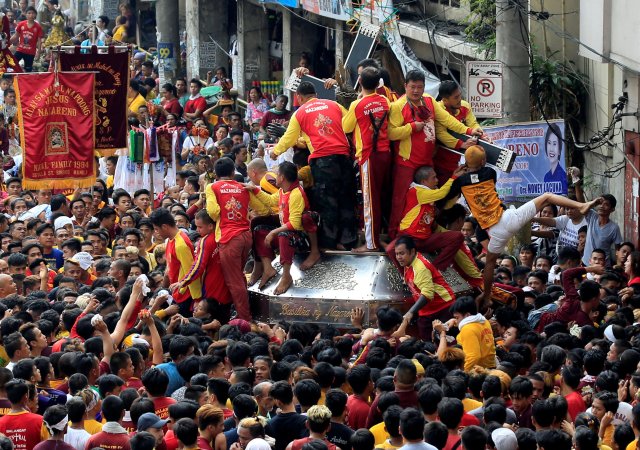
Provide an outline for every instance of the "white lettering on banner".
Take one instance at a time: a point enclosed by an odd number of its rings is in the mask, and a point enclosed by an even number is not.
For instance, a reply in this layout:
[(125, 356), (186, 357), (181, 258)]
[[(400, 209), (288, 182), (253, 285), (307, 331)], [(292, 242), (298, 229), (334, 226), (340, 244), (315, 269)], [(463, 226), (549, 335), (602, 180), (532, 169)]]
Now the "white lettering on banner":
[(468, 61), (466, 66), (467, 74), (467, 88), (469, 101), (476, 117), (481, 118), (502, 118), (502, 90), (503, 70), (502, 63), (497, 61)]

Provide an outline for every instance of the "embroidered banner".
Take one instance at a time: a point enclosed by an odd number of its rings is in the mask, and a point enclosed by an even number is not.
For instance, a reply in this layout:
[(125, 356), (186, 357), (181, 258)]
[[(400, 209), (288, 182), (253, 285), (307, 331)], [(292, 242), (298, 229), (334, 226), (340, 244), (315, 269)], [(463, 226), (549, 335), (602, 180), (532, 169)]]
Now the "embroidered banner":
[(97, 72), (95, 97), (96, 109), (96, 137), (95, 148), (104, 156), (111, 155), (117, 149), (127, 147), (128, 130), (127, 125), (127, 92), (129, 81), (129, 50), (117, 53), (112, 45), (107, 53), (98, 53), (95, 47), (88, 53), (81, 53), (78, 46), (73, 53), (60, 52), (60, 70), (72, 72), (81, 71), (92, 71)]
[(86, 72), (61, 73), (38, 73), (16, 76), (14, 82), (18, 105), (18, 113), (21, 143), (23, 150), (23, 188), (27, 189), (91, 187), (95, 180), (94, 137), (94, 104), (95, 74)]

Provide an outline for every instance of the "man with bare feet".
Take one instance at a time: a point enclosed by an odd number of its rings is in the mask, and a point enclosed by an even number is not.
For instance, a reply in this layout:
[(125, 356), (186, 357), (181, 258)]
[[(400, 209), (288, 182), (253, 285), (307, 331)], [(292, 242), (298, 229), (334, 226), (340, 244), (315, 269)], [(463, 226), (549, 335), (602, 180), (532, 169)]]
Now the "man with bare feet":
[(320, 259), (316, 235), (317, 227), (309, 211), (309, 203), (305, 193), (298, 181), (296, 165), (289, 162), (284, 162), (279, 165), (276, 181), (279, 191), (270, 196), (256, 187), (252, 187), (253, 192), (262, 203), (270, 207), (279, 206), (280, 226), (270, 230), (265, 227), (258, 227), (254, 232), (256, 256), (260, 258), (262, 263), (262, 274), (259, 289), (263, 288), (277, 273), (271, 264), (274, 258), (274, 248), (279, 248), (280, 262), (283, 267), (283, 274), (279, 283), (274, 291), (274, 295), (280, 295), (288, 290), (293, 281), (290, 271), (296, 249), (305, 244), (307, 234), (309, 238), (311, 250), (310, 254), (301, 266), (302, 271), (311, 267)]
[(473, 215), (477, 220), (480, 227), (487, 231), (490, 239), (483, 273), (484, 283), (484, 292), (478, 297), (479, 301), (488, 302), (494, 278), (494, 271), (498, 256), (502, 253), (510, 238), (524, 226), (528, 226), (535, 214), (549, 204), (578, 209), (582, 214), (586, 214), (590, 208), (602, 200), (598, 199), (588, 203), (580, 203), (561, 196), (549, 193), (545, 193), (517, 208), (512, 207), (507, 209), (498, 196), (495, 186), (497, 175), (494, 169), (486, 167), (486, 155), (484, 150), (481, 146), (475, 145), (468, 148), (465, 152), (465, 160), (467, 167), (467, 173), (455, 179), (446, 198), (452, 200), (448, 203), (452, 205), (460, 195), (463, 195)]
[[(432, 264), (441, 272), (451, 265), (457, 252), (464, 244), (464, 237), (460, 232), (452, 231), (434, 232), (436, 213), (435, 202), (446, 197), (455, 179), (465, 173), (466, 168), (462, 165), (454, 172), (452, 176), (441, 188), (437, 188), (438, 180), (434, 168), (430, 166), (423, 166), (418, 169), (414, 176), (414, 182), (410, 187), (405, 198), (404, 212), (399, 228), (399, 236), (407, 235), (412, 237), (419, 252), (439, 252)], [(387, 247), (386, 251), (390, 259), (397, 265), (395, 254), (395, 239)]]
[(352, 250), (355, 252), (379, 251), (381, 246), (380, 239), (382, 212), (382, 194), (390, 192), (391, 182), (391, 163), (390, 140), (393, 136), (392, 128), (388, 124), (391, 102), (385, 97), (376, 93), (381, 77), (379, 69), (372, 67), (365, 67), (359, 75), (359, 84), (362, 88), (362, 97), (350, 104), (348, 113), (343, 118), (342, 122), (345, 133), (353, 133), (353, 141), (355, 145), (355, 154), (360, 170), (360, 177), (363, 200), (363, 211), (365, 244)]
[(322, 248), (344, 250), (353, 246), (357, 239), (356, 226), (357, 222), (355, 203), (355, 182), (349, 144), (342, 127), (342, 117), (347, 111), (334, 101), (318, 98), (313, 84), (303, 81), (297, 89), (296, 96), (301, 106), (292, 116), (286, 131), (270, 153), (271, 158), (275, 159), (297, 143), (299, 136), (303, 138), (310, 152), (309, 164), (314, 182), (314, 186), (311, 201), (312, 208), (319, 214), (322, 220), (319, 230), (319, 242)]

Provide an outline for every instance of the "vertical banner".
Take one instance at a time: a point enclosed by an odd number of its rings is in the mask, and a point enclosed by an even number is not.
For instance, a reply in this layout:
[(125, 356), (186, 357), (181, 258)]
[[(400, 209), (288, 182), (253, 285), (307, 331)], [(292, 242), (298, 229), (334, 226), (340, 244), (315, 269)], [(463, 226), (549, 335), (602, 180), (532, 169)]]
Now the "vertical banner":
[(561, 120), (547, 122), (534, 122), (495, 127), (484, 127), (485, 132), (494, 144), (508, 149), (516, 153), (517, 157), (510, 173), (499, 172), (496, 187), (499, 195), (505, 202), (525, 202), (546, 192), (562, 195), (566, 195), (568, 185), (565, 160), (566, 148), (564, 141), (565, 133), (565, 123)]
[(127, 120), (127, 93), (129, 81), (129, 51), (116, 52), (114, 47), (109, 47), (108, 53), (98, 53), (94, 47), (89, 54), (81, 54), (78, 48), (72, 53), (59, 52), (60, 70), (69, 72), (86, 71), (96, 72), (96, 90), (95, 94), (96, 112), (96, 134), (95, 149), (104, 155), (110, 155), (117, 149), (126, 148), (128, 135)]
[(26, 74), (15, 77), (14, 84), (17, 98), (21, 143), (23, 150), (23, 188), (27, 189), (91, 187), (95, 181), (94, 137), (94, 109), (95, 73), (63, 73), (59, 72)]

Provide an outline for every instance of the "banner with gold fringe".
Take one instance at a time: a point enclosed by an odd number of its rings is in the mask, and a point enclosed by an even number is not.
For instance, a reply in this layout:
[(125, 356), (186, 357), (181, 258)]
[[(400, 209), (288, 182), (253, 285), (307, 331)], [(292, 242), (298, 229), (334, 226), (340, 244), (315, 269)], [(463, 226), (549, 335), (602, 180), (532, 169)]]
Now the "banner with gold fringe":
[(94, 97), (95, 83), (95, 74), (88, 72), (57, 72), (53, 73), (35, 73), (16, 76), (14, 82), (18, 106), (18, 116), (23, 157), (22, 172), (24, 189), (58, 189), (91, 187), (96, 180), (94, 152), (95, 133), (94, 129), (95, 107)]

